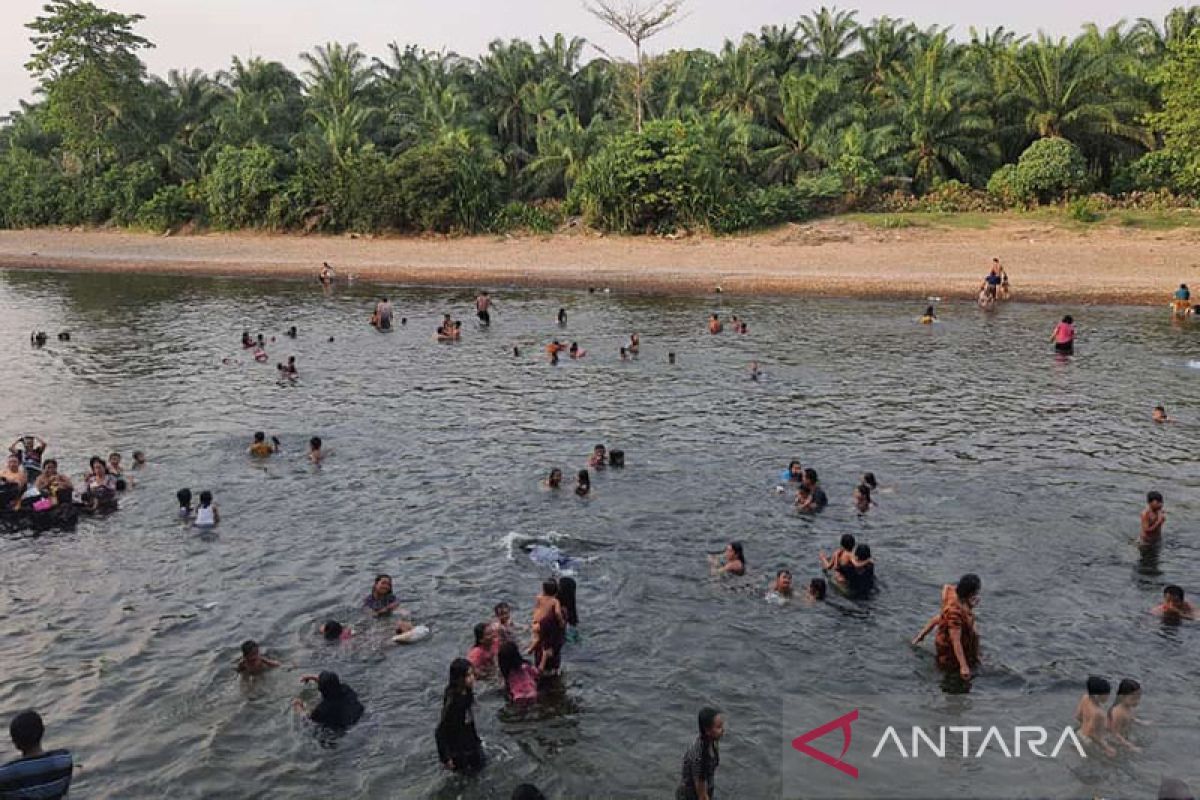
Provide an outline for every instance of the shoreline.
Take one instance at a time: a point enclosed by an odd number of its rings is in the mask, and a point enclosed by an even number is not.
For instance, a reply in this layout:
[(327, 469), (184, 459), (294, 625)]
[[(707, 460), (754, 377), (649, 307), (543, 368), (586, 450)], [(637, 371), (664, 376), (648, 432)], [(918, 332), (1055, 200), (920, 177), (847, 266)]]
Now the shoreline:
[(43, 229), (0, 231), (0, 269), (131, 273), (315, 280), (322, 261), (333, 263), (340, 279), (352, 274), (359, 281), (421, 286), (516, 288), (610, 289), (652, 294), (724, 294), (925, 300), (929, 297), (973, 299), (994, 255), (1001, 258), (1012, 279), (1014, 300), (1050, 303), (1166, 305), (1180, 282), (1200, 282), (1200, 232), (1194, 230), (1148, 231), (1114, 228), (1075, 232), (1051, 225), (1003, 219), (985, 229), (930, 228), (885, 230), (834, 218), (737, 237), (692, 236), (676, 239), (611, 236), (581, 230), (542, 236), (481, 236), (457, 238), (339, 236), (259, 233), (210, 233), (168, 236), (123, 231)]

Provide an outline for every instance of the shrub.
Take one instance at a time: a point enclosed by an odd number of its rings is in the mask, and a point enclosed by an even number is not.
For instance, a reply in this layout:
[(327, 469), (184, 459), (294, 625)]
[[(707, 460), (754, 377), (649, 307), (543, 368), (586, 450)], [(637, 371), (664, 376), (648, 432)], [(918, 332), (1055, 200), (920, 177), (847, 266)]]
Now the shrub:
[(186, 223), (200, 219), (203, 215), (203, 202), (196, 190), (195, 183), (186, 186), (176, 185), (161, 186), (151, 198), (143, 203), (138, 210), (135, 221), (139, 226), (158, 231), (166, 231)]
[(416, 146), (401, 154), (388, 169), (389, 178), (395, 182), (395, 215), (400, 226), (420, 231), (451, 232), (477, 232), (485, 229), (494, 218), (502, 200), (502, 163), (496, 156), (489, 143), (464, 134), (451, 137), (435, 143)]
[(272, 148), (260, 144), (242, 148), (224, 146), (217, 155), (213, 167), (203, 181), (203, 192), (209, 216), (215, 225), (224, 228), (245, 228), (262, 226), (271, 217), (272, 201), (284, 188), (287, 174), (282, 154)]
[(987, 193), (1007, 206), (1014, 206), (1024, 203), (1027, 198), (1022, 186), (1017, 181), (1017, 165), (1009, 163), (1002, 166), (994, 172), (987, 184)]
[(1084, 191), (1088, 182), (1087, 164), (1078, 148), (1067, 140), (1055, 136), (1034, 141), (1021, 155), (1016, 166), (1013, 183), (1021, 196), (1034, 199), (1042, 203), (1051, 202)]
[(1084, 223), (1092, 223), (1101, 219), (1101, 215), (1098, 211), (1096, 203), (1091, 197), (1079, 197), (1071, 201), (1067, 207), (1067, 213), (1070, 218), (1076, 221)]
[(54, 224), (62, 221), (61, 200), (70, 194), (68, 181), (51, 161), (37, 156), (22, 148), (12, 148), (0, 160), (0, 226), (7, 228), (20, 228)]
[(562, 203), (552, 201), (538, 203), (518, 202), (514, 201), (503, 206), (496, 214), (490, 226), (491, 230), (498, 233), (521, 230), (542, 234), (554, 233), (563, 223), (565, 218)]

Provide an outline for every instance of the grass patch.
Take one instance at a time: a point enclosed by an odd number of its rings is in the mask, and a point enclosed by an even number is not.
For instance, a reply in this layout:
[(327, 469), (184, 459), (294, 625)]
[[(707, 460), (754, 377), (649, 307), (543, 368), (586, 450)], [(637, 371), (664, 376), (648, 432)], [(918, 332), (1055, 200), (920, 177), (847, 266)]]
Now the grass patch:
[(1155, 231), (1170, 230), (1180, 228), (1200, 228), (1200, 214), (1193, 210), (1187, 209), (1174, 209), (1158, 211), (1122, 211), (1114, 212), (1109, 216), (1120, 227)]
[(873, 228), (889, 230), (932, 227), (987, 229), (992, 222), (991, 215), (985, 213), (969, 212), (953, 213), (931, 212), (901, 212), (897, 213), (855, 213), (843, 215), (843, 219)]

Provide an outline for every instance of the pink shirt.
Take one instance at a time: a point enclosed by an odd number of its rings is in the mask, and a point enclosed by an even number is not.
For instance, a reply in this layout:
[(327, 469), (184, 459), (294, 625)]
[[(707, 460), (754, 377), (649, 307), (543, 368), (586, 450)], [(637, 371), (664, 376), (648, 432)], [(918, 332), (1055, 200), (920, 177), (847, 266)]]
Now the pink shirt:
[(510, 699), (514, 701), (532, 700), (537, 698), (537, 684), (538, 672), (537, 668), (525, 662), (519, 669), (509, 674), (507, 681), (507, 691)]
[(467, 659), (472, 665), (476, 672), (485, 672), (491, 670), (493, 663), (493, 655), (491, 649), (487, 649), (477, 646), (473, 646), (468, 652)]
[(1074, 330), (1073, 325), (1063, 322), (1059, 322), (1054, 333), (1056, 343), (1063, 344), (1072, 342), (1074, 338)]

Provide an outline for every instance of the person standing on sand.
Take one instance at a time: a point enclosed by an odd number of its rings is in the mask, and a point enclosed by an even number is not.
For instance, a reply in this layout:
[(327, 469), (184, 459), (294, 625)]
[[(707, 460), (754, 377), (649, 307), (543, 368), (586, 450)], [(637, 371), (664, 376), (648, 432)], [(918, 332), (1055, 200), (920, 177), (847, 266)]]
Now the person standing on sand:
[(494, 306), (493, 300), (491, 300), (487, 291), (481, 291), (475, 300), (475, 305), (478, 319), (483, 326), (490, 326), (490, 311)]

